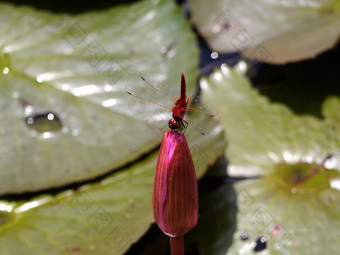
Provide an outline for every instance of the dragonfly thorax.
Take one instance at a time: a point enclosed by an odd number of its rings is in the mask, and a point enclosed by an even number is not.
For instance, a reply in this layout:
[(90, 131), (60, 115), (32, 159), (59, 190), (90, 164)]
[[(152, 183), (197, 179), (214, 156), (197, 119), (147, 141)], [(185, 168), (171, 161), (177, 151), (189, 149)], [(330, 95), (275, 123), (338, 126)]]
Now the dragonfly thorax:
[(173, 118), (176, 122), (181, 122), (183, 120), (186, 110), (188, 102), (189, 101), (185, 102), (184, 100), (185, 104), (182, 104), (180, 99), (178, 99), (175, 103), (174, 107), (172, 108)]

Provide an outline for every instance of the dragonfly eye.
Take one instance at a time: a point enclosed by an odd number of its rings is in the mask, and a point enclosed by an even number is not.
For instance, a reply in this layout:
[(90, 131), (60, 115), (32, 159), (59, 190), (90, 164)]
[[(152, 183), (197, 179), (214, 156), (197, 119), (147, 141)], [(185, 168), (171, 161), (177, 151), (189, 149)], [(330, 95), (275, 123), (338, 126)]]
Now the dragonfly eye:
[(173, 119), (170, 119), (168, 123), (169, 128), (173, 130), (176, 129), (180, 128), (179, 127), (179, 125), (177, 121)]

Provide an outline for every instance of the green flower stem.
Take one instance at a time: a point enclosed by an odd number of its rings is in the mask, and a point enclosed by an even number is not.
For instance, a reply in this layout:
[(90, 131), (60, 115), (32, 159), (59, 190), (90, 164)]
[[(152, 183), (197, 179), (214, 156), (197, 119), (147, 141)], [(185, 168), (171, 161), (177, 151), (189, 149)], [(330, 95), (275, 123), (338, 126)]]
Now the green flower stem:
[(184, 255), (184, 237), (182, 234), (181, 236), (171, 237), (170, 237), (171, 255)]

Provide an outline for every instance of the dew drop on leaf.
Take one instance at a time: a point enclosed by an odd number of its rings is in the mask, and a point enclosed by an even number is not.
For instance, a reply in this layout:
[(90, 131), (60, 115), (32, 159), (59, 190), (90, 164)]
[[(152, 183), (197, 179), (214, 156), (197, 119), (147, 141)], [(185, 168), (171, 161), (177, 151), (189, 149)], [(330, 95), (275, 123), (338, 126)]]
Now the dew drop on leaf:
[(267, 237), (263, 236), (259, 236), (256, 240), (256, 246), (254, 247), (254, 251), (257, 252), (259, 252), (265, 250), (267, 247), (267, 241), (268, 241)]
[(62, 126), (61, 120), (60, 119), (57, 114), (54, 113), (50, 111), (39, 113), (38, 113), (30, 115), (26, 117), (26, 123), (28, 127), (42, 133), (45, 132), (55, 132), (61, 130)]
[(245, 241), (245, 240), (249, 239), (249, 234), (245, 232), (241, 233), (241, 240)]
[(217, 59), (219, 55), (218, 54), (217, 52), (212, 52), (211, 55), (212, 60), (213, 59)]

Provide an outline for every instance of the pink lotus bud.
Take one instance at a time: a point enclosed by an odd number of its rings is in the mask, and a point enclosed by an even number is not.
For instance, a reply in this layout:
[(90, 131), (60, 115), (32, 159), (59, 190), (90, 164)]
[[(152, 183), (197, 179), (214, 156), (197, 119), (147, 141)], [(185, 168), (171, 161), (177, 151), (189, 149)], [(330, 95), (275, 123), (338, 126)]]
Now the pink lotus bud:
[(183, 235), (189, 231), (197, 225), (198, 205), (198, 198), (197, 181), (194, 166), (188, 145), (183, 134), (173, 130), (171, 130), (164, 134), (158, 158), (154, 181), (152, 202), (154, 218), (161, 230), (166, 234), (170, 236), (178, 236)]

